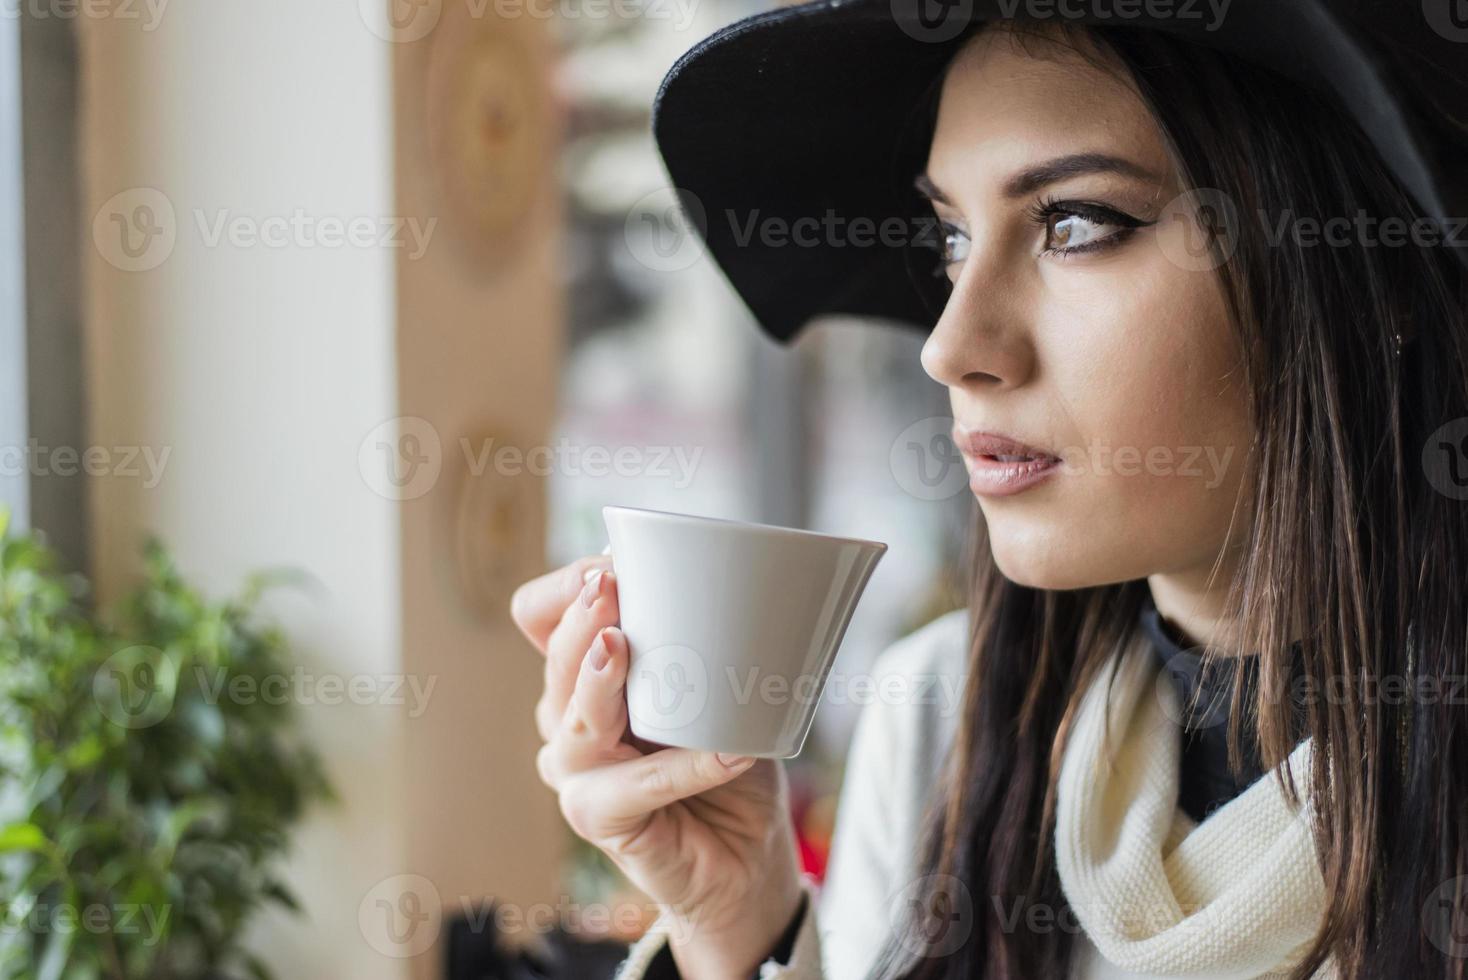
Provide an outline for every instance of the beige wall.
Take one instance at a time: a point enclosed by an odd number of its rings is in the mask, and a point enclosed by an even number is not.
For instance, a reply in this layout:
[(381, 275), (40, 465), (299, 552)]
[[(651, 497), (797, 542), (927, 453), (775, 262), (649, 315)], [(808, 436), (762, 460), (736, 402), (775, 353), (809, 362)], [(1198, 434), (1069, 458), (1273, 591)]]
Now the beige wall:
[[(437, 228), (421, 259), (393, 247), (333, 245), (292, 232), (281, 246), (209, 240), (222, 214), (253, 227), (269, 216), (381, 220), (442, 210), (421, 144), (425, 73), (434, 40), (391, 44), (369, 30), (357, 3), (169, 3), (158, 21), (109, 19), (78, 22), (82, 32), (84, 213), (89, 224), (85, 294), (90, 440), (104, 446), (142, 446), (167, 456), (159, 484), (106, 476), (92, 485), (94, 571), (103, 599), (126, 587), (143, 534), (156, 531), (173, 547), (187, 573), (218, 594), (255, 569), (286, 566), (307, 572), (319, 586), (270, 602), (309, 672), (347, 677), (407, 674), (434, 686), (425, 712), (411, 719), (407, 705), (310, 703), (300, 709), (343, 799), (303, 829), (289, 872), (310, 918), (265, 917), (251, 940), (283, 977), (364, 979), (436, 976), (437, 951), (405, 958), (358, 918), (424, 876), (451, 910), (462, 896), (495, 895), (515, 902), (548, 899), (561, 838), (554, 802), (534, 778), (531, 709), (539, 686), (538, 660), (519, 643), (496, 596), (502, 580), (539, 568), (540, 488), (485, 479), (466, 497), (456, 439), (488, 430), (535, 440), (549, 427), (560, 315), (553, 284), (554, 192), (547, 186), (535, 230), (494, 277), (478, 273), (474, 255)], [(403, 414), (423, 417), (442, 435), (442, 476), (427, 493), (401, 502), (375, 492), (358, 450), (377, 425)], [(109, 238), (115, 218), (173, 229), (134, 255)], [(492, 523), (500, 537), (464, 550), (461, 536), (483, 534)], [(463, 588), (464, 552), (476, 588)]]
[[(403, 659), (414, 672), (441, 677), (431, 711), (409, 726), (408, 858), (439, 890), (447, 908), (488, 895), (519, 905), (553, 900), (554, 868), (566, 839), (557, 804), (535, 773), (534, 755), (540, 744), (532, 719), (544, 663), (508, 621), (509, 591), (521, 578), (542, 572), (543, 480), (479, 467), (487, 447), (512, 443), (525, 447), (548, 441), (554, 407), (562, 312), (557, 291), (559, 215), (553, 151), (556, 124), (549, 92), (550, 39), (542, 20), (499, 21), (470, 18), (463, 4), (446, 3), (432, 35), (417, 43), (396, 46), (398, 195), (405, 213), (440, 219), (425, 261), (399, 261), (398, 389), (402, 414), (430, 421), (441, 441), (442, 468), (433, 490), (404, 506), (402, 558)], [(480, 124), (495, 128), (485, 140), (506, 145), (504, 166), (482, 171)], [(419, 961), (414, 976), (429, 980), (437, 963)], [(482, 60), (510, 56), (514, 64), (491, 69)], [(509, 130), (533, 119), (535, 130), (514, 137)], [(506, 72), (523, 84), (505, 89)], [(450, 172), (435, 181), (435, 166)]]

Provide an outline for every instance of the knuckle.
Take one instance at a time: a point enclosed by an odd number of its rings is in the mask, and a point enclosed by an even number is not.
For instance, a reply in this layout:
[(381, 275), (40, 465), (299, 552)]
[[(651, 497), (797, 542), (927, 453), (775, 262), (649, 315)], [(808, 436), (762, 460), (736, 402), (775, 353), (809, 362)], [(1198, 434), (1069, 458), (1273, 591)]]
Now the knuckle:
[(555, 752), (554, 743), (548, 742), (537, 751), (535, 759), (537, 773), (542, 782), (552, 789), (559, 789), (559, 784), (554, 757)]
[(664, 795), (671, 791), (675, 782), (674, 775), (670, 766), (665, 760), (657, 760), (646, 766), (639, 775), (640, 789), (649, 794), (659, 796)]
[(700, 752), (689, 756), (685, 763), (687, 767), (690, 780), (696, 783), (705, 784), (717, 781), (722, 774), (722, 768), (718, 762), (716, 756), (710, 752)]
[(523, 630), (528, 620), (528, 607), (530, 600), (530, 593), (531, 583), (527, 582), (519, 585), (511, 595), (510, 604), (510, 613), (512, 621)]
[(543, 741), (549, 742), (553, 737), (556, 727), (556, 720), (554, 716), (554, 710), (547, 695), (543, 693), (538, 701), (534, 710), (535, 723)]
[(593, 826), (584, 793), (580, 792), (577, 784), (572, 779), (563, 787), (558, 796), (559, 805), (563, 818), (568, 826), (577, 836), (589, 841), (594, 841)]
[(563, 726), (567, 734), (578, 739), (584, 739), (590, 734), (591, 730), (584, 712), (579, 709), (578, 703), (581, 689), (578, 688), (577, 694), (573, 696), (567, 712), (563, 717)]
[(565, 593), (574, 597), (578, 595), (584, 583), (583, 578), (587, 571), (594, 567), (596, 563), (595, 558), (590, 555), (577, 559), (565, 566), (564, 575), (564, 585)]

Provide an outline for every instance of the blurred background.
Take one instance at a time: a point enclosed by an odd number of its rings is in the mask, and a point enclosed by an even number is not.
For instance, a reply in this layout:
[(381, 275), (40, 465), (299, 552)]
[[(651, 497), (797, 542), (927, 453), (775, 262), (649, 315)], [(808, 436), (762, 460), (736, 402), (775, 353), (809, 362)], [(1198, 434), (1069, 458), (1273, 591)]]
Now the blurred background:
[[(955, 585), (973, 499), (947, 436), (947, 396), (918, 366), (921, 337), (880, 322), (816, 321), (789, 347), (767, 341), (682, 221), (648, 128), (657, 83), (683, 51), (761, 4), (720, 0), (14, 0), (0, 6), (0, 481), (6, 525), (0, 604), (0, 977), (238, 977), (385, 978), (604, 976), (656, 912), (568, 831), (534, 764), (542, 660), (508, 620), (509, 595), (520, 582), (607, 544), (599, 508), (614, 503), (804, 527), (890, 543), (844, 639), (837, 666), (858, 676), (891, 641), (963, 602)], [(851, 728), (861, 704), (828, 696), (802, 755), (788, 764), (805, 869), (821, 877)]]

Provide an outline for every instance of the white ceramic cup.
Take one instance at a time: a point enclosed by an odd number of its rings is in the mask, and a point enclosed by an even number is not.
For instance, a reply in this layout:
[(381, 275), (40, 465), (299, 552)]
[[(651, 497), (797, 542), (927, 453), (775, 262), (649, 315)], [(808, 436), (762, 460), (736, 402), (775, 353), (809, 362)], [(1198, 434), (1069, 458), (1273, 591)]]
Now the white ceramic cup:
[(631, 651), (627, 690), (630, 728), (638, 737), (661, 744), (760, 757), (791, 758), (800, 753), (849, 619), (887, 544), (768, 525), (616, 506), (603, 507), (617, 585), (621, 627)]

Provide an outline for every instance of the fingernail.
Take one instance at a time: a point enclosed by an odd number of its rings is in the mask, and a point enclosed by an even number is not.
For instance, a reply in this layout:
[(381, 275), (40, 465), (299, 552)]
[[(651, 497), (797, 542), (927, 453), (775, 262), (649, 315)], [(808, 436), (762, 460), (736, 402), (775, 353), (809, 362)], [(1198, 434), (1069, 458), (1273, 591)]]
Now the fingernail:
[(718, 753), (717, 756), (721, 764), (730, 769), (737, 769), (754, 760), (751, 756)]
[(586, 579), (580, 598), (584, 607), (590, 608), (594, 603), (599, 593), (604, 569), (597, 568)]
[(591, 665), (594, 671), (602, 671), (610, 661), (610, 652), (606, 641), (605, 632), (599, 632), (592, 648), (591, 657)]

